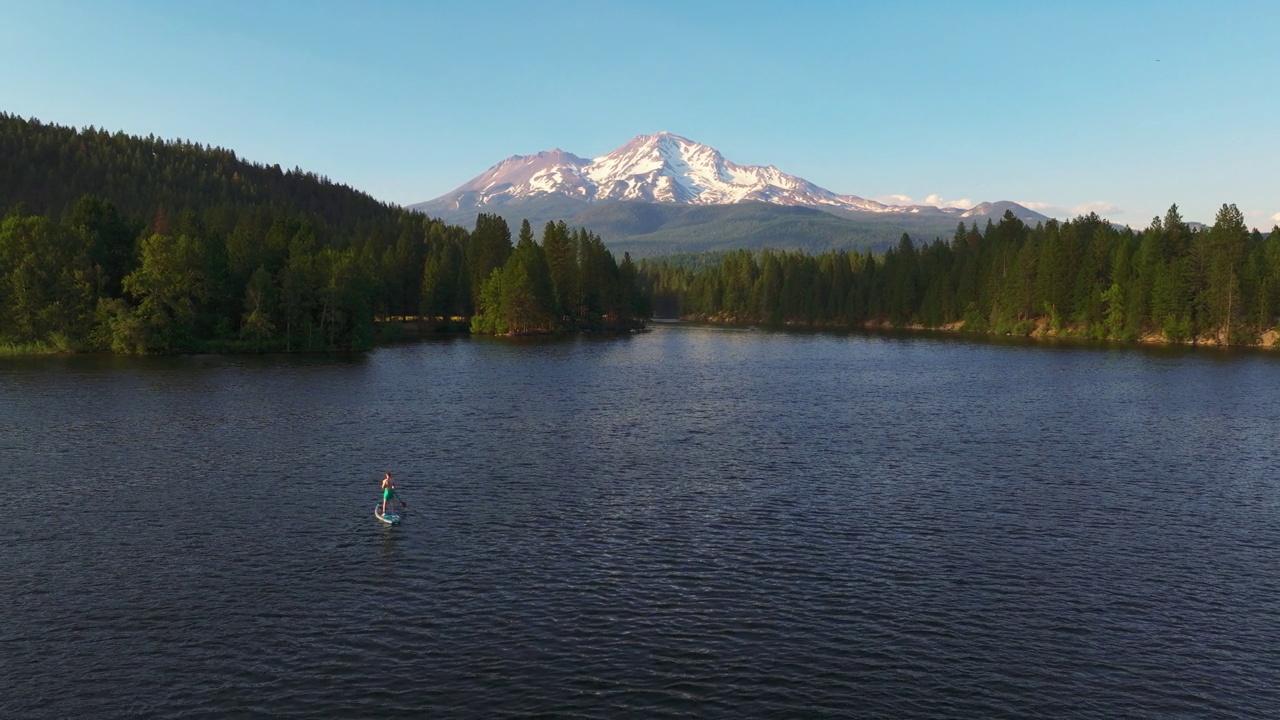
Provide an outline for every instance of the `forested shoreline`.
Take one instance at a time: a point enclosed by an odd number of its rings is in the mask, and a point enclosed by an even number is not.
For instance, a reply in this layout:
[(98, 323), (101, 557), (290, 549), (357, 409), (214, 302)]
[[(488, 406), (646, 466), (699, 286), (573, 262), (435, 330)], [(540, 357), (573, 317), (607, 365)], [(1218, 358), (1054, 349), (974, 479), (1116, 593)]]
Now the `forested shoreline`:
[(659, 260), (640, 263), (641, 285), (651, 297), (656, 315), (717, 322), (835, 327), (931, 328), (990, 334), (1243, 345), (1274, 345), (1280, 320), (1280, 227), (1266, 235), (1248, 230), (1236, 205), (1223, 205), (1211, 227), (1199, 230), (1183, 220), (1176, 205), (1141, 232), (1116, 227), (1094, 214), (1064, 222), (1050, 221), (1031, 228), (1010, 213), (983, 230), (960, 223), (950, 241), (941, 239), (919, 246), (905, 233), (896, 247), (880, 256), (855, 252), (832, 252), (816, 255), (786, 251), (731, 252), (710, 267), (694, 270), (681, 263)]
[(124, 353), (225, 352), (298, 352), (369, 348), (379, 337), (379, 318), (408, 318), (425, 330), (450, 328), (486, 334), (625, 332), (641, 328), (650, 315), (733, 323), (844, 327), (936, 328), (978, 333), (1244, 345), (1274, 345), (1280, 323), (1280, 227), (1266, 235), (1248, 230), (1236, 205), (1223, 205), (1210, 228), (1184, 222), (1176, 205), (1141, 231), (1117, 227), (1094, 214), (1030, 227), (1010, 213), (981, 229), (960, 222), (952, 237), (918, 245), (908, 234), (886, 253), (750, 251), (618, 262), (597, 234), (559, 222), (545, 224), (539, 236), (526, 220), (514, 240), (506, 219), (481, 213), (470, 230), (391, 205), (312, 173), (247, 162), (228, 150), (187, 142), (49, 125), (0, 113), (0, 210), (0, 353), (111, 351)]
[(516, 334), (533, 332), (628, 331), (640, 326), (648, 313), (629, 256), (618, 263), (597, 235), (549, 222), (538, 244), (526, 222), (515, 246), (504, 219), (481, 215), (472, 231), (385, 203), (311, 173), (245, 162), (230, 151), (187, 142), (63, 127), (0, 113), (0, 207), (7, 209), (0, 224), (0, 350), (7, 353), (105, 351), (126, 353), (312, 351), (369, 348), (376, 339), (376, 318), (413, 317), (431, 329), (469, 320), (472, 332)]

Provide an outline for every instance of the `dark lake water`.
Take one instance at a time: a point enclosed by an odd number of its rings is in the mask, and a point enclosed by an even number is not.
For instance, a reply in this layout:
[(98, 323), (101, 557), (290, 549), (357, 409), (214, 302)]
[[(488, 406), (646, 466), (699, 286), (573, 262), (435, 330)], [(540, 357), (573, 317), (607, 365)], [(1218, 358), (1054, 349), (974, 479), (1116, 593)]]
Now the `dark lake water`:
[[(1278, 717), (1280, 706), (1280, 354), (988, 343), (929, 337), (793, 334), (665, 325), (628, 339), (514, 342), (461, 339), (380, 348), (366, 355), (311, 357), (44, 358), (0, 360), (0, 717), (200, 716), (663, 717)], [(396, 476), (411, 508), (401, 526), (385, 527), (371, 515), (383, 470)]]

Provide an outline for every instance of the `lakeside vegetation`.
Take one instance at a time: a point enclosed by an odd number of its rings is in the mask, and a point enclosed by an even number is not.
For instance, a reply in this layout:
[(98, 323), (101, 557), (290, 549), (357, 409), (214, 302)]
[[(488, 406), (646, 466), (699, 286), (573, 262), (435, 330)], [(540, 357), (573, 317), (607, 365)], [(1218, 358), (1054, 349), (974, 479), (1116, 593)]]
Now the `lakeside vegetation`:
[(7, 209), (0, 223), (0, 354), (109, 350), (122, 353), (307, 351), (369, 348), (376, 339), (377, 318), (414, 316), (430, 327), (448, 326), (452, 317), (470, 318), (473, 332), (629, 331), (648, 315), (629, 256), (619, 265), (597, 235), (549, 222), (538, 244), (526, 222), (516, 247), (502, 218), (481, 215), (472, 231), (385, 203), (313, 173), (245, 162), (230, 151), (189, 142), (57, 126), (0, 113), (0, 153), (7, 171), (0, 175), (0, 208)]
[(1222, 344), (1273, 344), (1280, 319), (1280, 227), (1266, 235), (1248, 230), (1236, 205), (1223, 205), (1211, 227), (1198, 230), (1184, 221), (1176, 205), (1142, 232), (1118, 228), (1094, 214), (1064, 222), (1050, 221), (1031, 228), (1010, 213), (984, 229), (959, 223), (951, 240), (937, 239), (920, 247), (905, 233), (896, 247), (882, 255), (854, 252), (812, 254), (771, 250), (728, 252), (707, 268), (691, 269), (687, 259), (641, 261), (640, 280), (658, 316), (736, 323), (855, 327), (942, 328), (981, 333)]

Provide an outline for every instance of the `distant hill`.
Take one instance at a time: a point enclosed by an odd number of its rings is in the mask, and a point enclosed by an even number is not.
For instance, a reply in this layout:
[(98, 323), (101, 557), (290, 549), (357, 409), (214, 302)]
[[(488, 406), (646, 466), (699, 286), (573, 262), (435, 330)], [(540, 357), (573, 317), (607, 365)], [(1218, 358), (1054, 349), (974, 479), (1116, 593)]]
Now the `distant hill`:
[(244, 222), (251, 209), (260, 216), (306, 218), (319, 239), (335, 241), (352, 235), (372, 233), (375, 226), (394, 234), (404, 209), (312, 173), (250, 162), (229, 150), (186, 141), (134, 136), (92, 128), (76, 129), (0, 113), (0, 158), (4, 159), (4, 171), (0, 173), (0, 213), (20, 202), (29, 212), (57, 217), (65, 212), (81, 197), (89, 193), (110, 201), (123, 216), (152, 223), (165, 217), (175, 219), (185, 211), (197, 212), (208, 231), (229, 232), (235, 222)]
[(1017, 203), (1009, 201), (1000, 201), (996, 202), (983, 202), (960, 214), (960, 219), (984, 221), (990, 219), (996, 222), (1008, 211), (1028, 225), (1033, 226), (1038, 223), (1047, 221), (1049, 217), (1029, 209)]
[(635, 202), (621, 202), (595, 206), (571, 219), (570, 224), (588, 227), (601, 236), (611, 248), (640, 257), (677, 253), (760, 248), (794, 249), (816, 252), (838, 249), (882, 250), (894, 245), (905, 231), (920, 240), (931, 240), (936, 236), (951, 237), (957, 221), (949, 219), (869, 215), (861, 219), (845, 218), (811, 208), (780, 206), (757, 202), (704, 206), (669, 205)]
[[(625, 201), (589, 204), (559, 198), (544, 198), (492, 207), (486, 212), (503, 217), (514, 228), (527, 218), (536, 229), (550, 221), (564, 220), (570, 227), (585, 227), (600, 236), (612, 250), (639, 257), (720, 250), (768, 248), (805, 250), (811, 252), (839, 249), (882, 251), (895, 245), (905, 231), (918, 243), (952, 236), (959, 222), (985, 227), (987, 220), (998, 222), (1007, 204), (991, 202), (989, 212), (962, 217), (929, 214), (831, 213), (811, 208), (754, 202), (720, 205), (688, 205)], [(446, 223), (474, 227), (477, 211), (436, 215)], [(1032, 226), (1041, 221), (1034, 213), (1024, 219)]]
[(65, 127), (0, 113), (0, 299), (0, 352), (99, 350), (136, 353), (212, 351), (290, 351), (365, 348), (373, 342), (376, 316), (417, 314), (422, 306), (424, 262), (429, 252), (448, 252), (460, 257), (466, 234), (311, 173), (248, 162), (229, 150), (189, 142)]
[(852, 195), (840, 195), (772, 167), (737, 165), (714, 149), (667, 132), (639, 136), (608, 154), (589, 160), (559, 149), (505, 159), (444, 196), (408, 207), (446, 222), (471, 227), (478, 213), (498, 214), (514, 226), (525, 218), (535, 225), (561, 220), (596, 231), (611, 248), (644, 255), (740, 248), (775, 247), (818, 251), (837, 248), (882, 249), (896, 243), (904, 231), (921, 240), (950, 235), (959, 221), (984, 223), (988, 218), (997, 219), (1008, 209), (1030, 226), (1049, 218), (1012, 202), (983, 203), (971, 209), (917, 205), (889, 205)]

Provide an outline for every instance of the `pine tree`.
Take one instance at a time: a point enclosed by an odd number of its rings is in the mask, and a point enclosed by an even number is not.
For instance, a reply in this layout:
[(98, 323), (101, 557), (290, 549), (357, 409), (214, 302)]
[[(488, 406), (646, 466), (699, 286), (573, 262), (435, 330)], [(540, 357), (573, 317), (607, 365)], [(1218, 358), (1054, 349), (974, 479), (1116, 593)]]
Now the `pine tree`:
[(1214, 225), (1205, 235), (1204, 245), (1208, 247), (1206, 269), (1205, 297), (1204, 306), (1207, 312), (1206, 329), (1211, 329), (1220, 343), (1233, 343), (1232, 331), (1236, 316), (1239, 312), (1240, 274), (1248, 233), (1242, 214), (1234, 204), (1228, 205), (1224, 204), (1217, 213)]
[(467, 256), (470, 284), (473, 289), (473, 304), (478, 307), (478, 294), (482, 283), (487, 281), (493, 270), (502, 268), (513, 251), (509, 226), (501, 216), (481, 213), (477, 215), (476, 225), (469, 238)]

